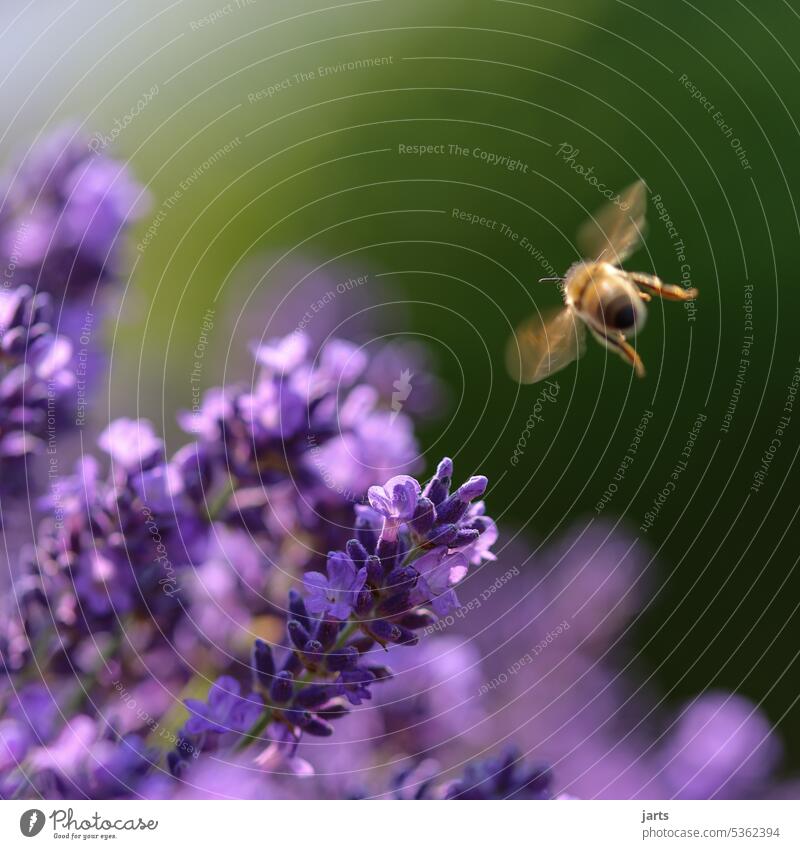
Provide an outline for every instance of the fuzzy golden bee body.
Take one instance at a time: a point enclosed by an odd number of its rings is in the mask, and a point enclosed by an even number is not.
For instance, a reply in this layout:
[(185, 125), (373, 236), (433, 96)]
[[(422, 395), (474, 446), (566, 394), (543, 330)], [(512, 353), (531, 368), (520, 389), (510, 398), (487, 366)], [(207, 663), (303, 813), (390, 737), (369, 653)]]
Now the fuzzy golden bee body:
[(643, 328), (646, 318), (646, 303), (655, 295), (667, 300), (688, 301), (697, 297), (697, 290), (665, 284), (654, 275), (626, 271), (619, 266), (641, 242), (645, 228), (646, 186), (639, 180), (584, 224), (578, 233), (578, 243), (586, 259), (571, 266), (561, 282), (565, 306), (559, 310), (544, 315), (536, 314), (522, 323), (510, 338), (506, 352), (506, 362), (510, 375), (521, 383), (534, 383), (565, 367), (583, 354), (585, 347), (585, 328), (589, 330), (598, 342), (615, 351), (634, 367), (637, 376), (644, 376), (644, 367), (635, 349), (628, 341)]

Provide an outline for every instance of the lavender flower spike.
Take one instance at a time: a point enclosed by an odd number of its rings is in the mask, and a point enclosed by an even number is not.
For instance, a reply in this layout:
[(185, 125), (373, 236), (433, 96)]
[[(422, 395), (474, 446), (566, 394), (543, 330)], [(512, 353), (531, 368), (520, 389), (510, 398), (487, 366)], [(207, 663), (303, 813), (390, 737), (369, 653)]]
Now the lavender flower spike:
[[(199, 747), (206, 748), (208, 731), (238, 730), (237, 752), (256, 742), (269, 745), (257, 762), (290, 771), (296, 745), (304, 735), (323, 737), (333, 735), (333, 723), (348, 713), (351, 706), (372, 698), (371, 686), (392, 676), (387, 668), (370, 661), (375, 645), (385, 648), (390, 644), (413, 646), (419, 642), (418, 632), (459, 604), (452, 589), (467, 573), (468, 559), (464, 552), (489, 527), (485, 522), (473, 527), (469, 513), (444, 529), (437, 520), (435, 502), (421, 495), (422, 489), (415, 479), (404, 476), (392, 478), (384, 487), (373, 487), (369, 492), (375, 508), (360, 506), (361, 539), (348, 541), (346, 552), (334, 551), (328, 555), (327, 574), (312, 572), (304, 575), (305, 597), (290, 593), (287, 609), (290, 617), (286, 628), (289, 646), (279, 661), (264, 641), (256, 641), (251, 657), (252, 683), (266, 704), (249, 729), (231, 719), (241, 700), (235, 680), (226, 683), (227, 696), (211, 693), (208, 703), (187, 703), (195, 715), (184, 728), (183, 736), (201, 735)], [(369, 523), (394, 522), (397, 530), (395, 544), (378, 556), (381, 541)], [(410, 519), (420, 519), (420, 504), (429, 519), (421, 524), (429, 535), (449, 537), (449, 543), (433, 545)], [(481, 493), (486, 484), (472, 481), (456, 493), (460, 499)], [(270, 729), (283, 728), (287, 745), (277, 751)], [(441, 480), (443, 504), (447, 502), (448, 481)], [(180, 752), (170, 754), (174, 769), (180, 767)], [(432, 603), (434, 614), (422, 606)]]

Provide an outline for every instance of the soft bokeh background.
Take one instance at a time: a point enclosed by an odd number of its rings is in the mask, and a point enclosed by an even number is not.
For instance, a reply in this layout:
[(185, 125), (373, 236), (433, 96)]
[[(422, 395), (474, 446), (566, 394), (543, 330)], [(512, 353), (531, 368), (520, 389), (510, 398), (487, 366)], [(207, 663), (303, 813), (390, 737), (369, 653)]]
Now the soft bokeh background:
[[(492, 481), (492, 513), (535, 545), (571, 524), (598, 521), (597, 504), (614, 478), (645, 412), (652, 411), (643, 439), (601, 519), (624, 523), (646, 555), (650, 601), (632, 625), (638, 664), (669, 704), (717, 687), (741, 692), (760, 704), (788, 743), (787, 770), (800, 764), (798, 678), (797, 459), (800, 405), (792, 414), (759, 492), (749, 490), (777, 428), (800, 352), (797, 285), (800, 85), (800, 10), (795, 2), (561, 2), (370, 0), (349, 3), (195, 0), (172, 2), (5, 1), (0, 9), (2, 150), (5, 159), (32, 138), (70, 118), (102, 136), (123, 125), (105, 150), (129, 163), (151, 194), (151, 210), (139, 228), (133, 271), (108, 332), (113, 342), (109, 405), (96, 416), (144, 414), (163, 424), (176, 441), (175, 410), (192, 402), (193, 355), (207, 309), (216, 311), (201, 374), (204, 387), (241, 370), (248, 338), (296, 327), (310, 306), (306, 274), (324, 274), (335, 283), (368, 274), (366, 283), (335, 298), (339, 333), (365, 339), (365, 326), (428, 342), (451, 393), (441, 422), (424, 433), (431, 457), (457, 446), (459, 468), (484, 470)], [(503, 349), (510, 326), (534, 309), (558, 303), (557, 288), (537, 282), (549, 264), (560, 273), (577, 257), (573, 233), (603, 198), (557, 154), (564, 142), (580, 150), (576, 160), (613, 188), (641, 177), (661, 199), (683, 241), (692, 284), (701, 288), (695, 319), (680, 305), (654, 304), (639, 346), (650, 374), (642, 381), (596, 345), (579, 365), (560, 374), (557, 401), (546, 405), (517, 466), (509, 462), (540, 390), (516, 386), (504, 375)], [(628, 266), (680, 282), (674, 240), (651, 206), (649, 239)], [(685, 469), (651, 529), (638, 530), (650, 505), (667, 483), (699, 415), (706, 416)], [(737, 387), (747, 283), (753, 285), (752, 361)], [(506, 223), (520, 239), (457, 220), (453, 208)], [(476, 148), (522, 161), (514, 173), (470, 155)], [(446, 155), (402, 155), (399, 145), (445, 145)], [(714, 106), (709, 112), (680, 80), (684, 74)], [(747, 154), (743, 165), (715, 112)], [(728, 429), (724, 418), (734, 392), (739, 397)], [(281, 299), (301, 280), (300, 293), (281, 307)], [(370, 67), (345, 67), (364, 59), (381, 59)], [(449, 154), (449, 144), (470, 150), (467, 156)], [(319, 67), (346, 65), (323, 76)]]

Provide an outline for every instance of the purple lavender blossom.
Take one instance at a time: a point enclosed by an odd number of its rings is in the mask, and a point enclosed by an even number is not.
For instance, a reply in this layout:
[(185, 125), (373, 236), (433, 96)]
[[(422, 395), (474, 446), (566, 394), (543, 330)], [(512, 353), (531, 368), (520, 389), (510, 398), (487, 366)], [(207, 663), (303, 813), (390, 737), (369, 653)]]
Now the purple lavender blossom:
[(345, 552), (330, 552), (327, 564), (327, 576), (317, 572), (307, 572), (303, 579), (306, 592), (306, 606), (309, 612), (318, 615), (329, 614), (333, 619), (346, 620), (350, 615), (357, 602), (359, 594), (366, 583), (367, 575), (366, 567), (357, 568), (350, 557)]
[(417, 604), (430, 604), (438, 617), (444, 617), (460, 606), (453, 588), (463, 580), (468, 570), (468, 560), (462, 552), (448, 553), (446, 547), (442, 546), (426, 553), (413, 564), (419, 573), (417, 583), (411, 595), (411, 602)]
[(419, 483), (413, 478), (406, 475), (391, 478), (384, 486), (372, 486), (368, 492), (369, 502), (375, 511), (384, 518), (397, 523), (410, 520), (414, 515), (421, 489)]
[(222, 676), (212, 685), (206, 703), (188, 698), (185, 703), (192, 715), (184, 727), (186, 734), (197, 735), (207, 732), (221, 734), (231, 731), (241, 732), (249, 729), (259, 716), (263, 708), (260, 697), (256, 695), (240, 696), (241, 688), (238, 682), (229, 676)]
[(411, 470), (417, 459), (416, 443), (408, 420), (400, 416), (389, 433), (384, 424), (386, 413), (376, 408), (375, 391), (358, 380), (366, 363), (351, 344), (331, 339), (313, 362), (309, 357), (309, 340), (301, 333), (258, 344), (254, 353), (260, 368), (253, 386), (232, 386), (207, 392), (198, 411), (180, 415), (181, 425), (198, 437), (198, 451), (202, 451), (206, 468), (204, 499), (213, 504), (219, 496), (219, 514), (223, 521), (245, 527), (252, 533), (314, 534), (319, 549), (327, 542), (340, 547), (347, 539), (346, 523), (353, 502), (362, 499), (378, 465), (381, 474), (389, 464), (393, 472)]
[(121, 418), (112, 422), (99, 436), (98, 445), (112, 457), (124, 473), (133, 473), (151, 468), (163, 455), (163, 441), (156, 436), (154, 427), (149, 421)]

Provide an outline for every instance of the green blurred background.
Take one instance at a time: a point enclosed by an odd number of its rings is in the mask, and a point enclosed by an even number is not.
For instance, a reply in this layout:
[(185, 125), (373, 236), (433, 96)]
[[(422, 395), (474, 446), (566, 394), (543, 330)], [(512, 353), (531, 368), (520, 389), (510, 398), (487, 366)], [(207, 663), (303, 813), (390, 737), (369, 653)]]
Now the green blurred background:
[[(192, 354), (206, 309), (217, 310), (202, 382), (211, 386), (238, 363), (249, 336), (228, 320), (242, 313), (268, 335), (270, 315), (252, 315), (264, 291), (282, 294), (294, 284), (294, 262), (322, 263), (335, 282), (362, 273), (381, 284), (358, 294), (376, 307), (383, 331), (427, 336), (454, 401), (441, 420), (422, 431), (431, 453), (458, 452), (459, 468), (483, 470), (493, 480), (492, 511), (533, 541), (546, 540), (575, 519), (621, 521), (653, 555), (648, 582), (653, 599), (632, 634), (644, 670), (671, 703), (713, 686), (739, 690), (760, 702), (788, 744), (790, 766), (800, 764), (798, 689), (797, 459), (800, 406), (793, 413), (758, 493), (749, 489), (778, 427), (800, 352), (797, 275), (800, 82), (800, 5), (796, 2), (564, 2), (370, 0), (349, 3), (195, 0), (188, 2), (5, 2), (2, 9), (4, 154), (66, 118), (77, 118), (89, 133), (109, 134), (146, 92), (156, 92), (106, 149), (129, 163), (151, 192), (151, 208), (136, 233), (140, 241), (161, 209), (157, 233), (131, 255), (135, 267), (108, 334), (113, 344), (110, 403), (113, 414), (148, 414), (178, 439), (174, 411), (191, 403)], [(540, 389), (514, 386), (503, 370), (503, 350), (510, 326), (535, 309), (558, 304), (558, 288), (537, 282), (548, 264), (562, 273), (577, 257), (573, 233), (603, 197), (558, 154), (566, 142), (603, 183), (619, 189), (640, 176), (660, 198), (683, 242), (691, 283), (702, 290), (694, 317), (680, 305), (654, 303), (639, 348), (649, 371), (644, 381), (599, 346), (560, 376), (557, 403), (547, 405), (518, 465), (509, 462)], [(650, 235), (627, 267), (681, 282), (676, 240), (650, 206)], [(650, 529), (638, 530), (651, 504), (669, 480), (699, 414), (707, 416), (675, 488)], [(653, 411), (637, 452), (609, 503), (597, 509), (647, 411)], [(754, 289), (751, 362), (738, 384), (748, 284)], [(520, 238), (454, 218), (454, 207), (508, 225)], [(514, 172), (471, 154), (478, 149), (521, 161)], [(444, 145), (444, 153), (402, 154), (399, 145)], [(739, 398), (727, 429), (724, 420), (734, 393)], [(318, 68), (343, 64), (345, 68), (322, 76)]]

